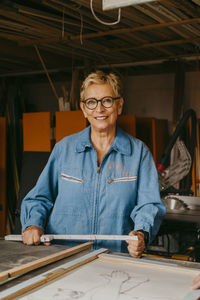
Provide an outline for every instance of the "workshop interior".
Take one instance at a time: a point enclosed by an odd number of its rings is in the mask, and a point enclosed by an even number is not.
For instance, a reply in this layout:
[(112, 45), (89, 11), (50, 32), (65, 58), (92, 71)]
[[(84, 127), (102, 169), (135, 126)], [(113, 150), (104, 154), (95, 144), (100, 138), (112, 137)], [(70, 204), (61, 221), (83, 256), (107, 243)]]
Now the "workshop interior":
[(124, 106), (122, 115), (118, 118), (118, 125), (133, 136), (143, 141), (149, 148), (152, 154), (157, 168), (161, 198), (166, 207), (167, 211), (157, 236), (144, 252), (143, 257), (154, 257), (187, 262), (200, 263), (200, 16), (200, 0), (121, 0), (117, 1), (111, 0), (30, 0), (3, 0), (0, 4), (0, 235), (2, 244), (6, 235), (21, 235), (20, 208), (22, 200), (35, 184), (49, 157), (54, 145), (64, 137), (75, 133), (89, 126), (79, 107), (81, 82), (86, 75), (95, 70), (113, 71), (119, 75), (124, 84)]

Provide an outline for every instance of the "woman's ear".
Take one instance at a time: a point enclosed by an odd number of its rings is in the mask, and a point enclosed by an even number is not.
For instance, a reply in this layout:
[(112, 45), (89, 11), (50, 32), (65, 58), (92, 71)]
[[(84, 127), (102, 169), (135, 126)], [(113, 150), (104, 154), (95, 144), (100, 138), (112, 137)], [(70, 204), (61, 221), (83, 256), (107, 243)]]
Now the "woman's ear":
[(118, 115), (121, 115), (123, 107), (124, 101), (124, 99), (122, 98), (119, 99), (118, 108)]
[(83, 113), (85, 118), (87, 118), (87, 114), (85, 110), (85, 106), (84, 106), (83, 102), (80, 102), (80, 107)]

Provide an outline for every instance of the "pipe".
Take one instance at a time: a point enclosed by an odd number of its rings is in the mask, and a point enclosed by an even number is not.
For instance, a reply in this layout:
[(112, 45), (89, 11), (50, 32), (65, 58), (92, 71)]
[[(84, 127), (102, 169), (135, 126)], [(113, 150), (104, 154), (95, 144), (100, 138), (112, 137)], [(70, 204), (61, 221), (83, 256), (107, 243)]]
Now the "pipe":
[[(148, 61), (142, 61), (125, 63), (113, 64), (98, 65), (95, 67), (100, 68), (114, 68), (118, 67), (121, 68), (128, 67), (141, 66), (159, 64), (169, 61), (169, 57), (165, 59), (154, 60)], [(0, 74), (0, 78), (3, 77), (12, 77), (34, 75), (44, 74), (46, 72), (43, 70), (35, 70), (35, 71), (15, 72), (11, 73), (11, 72), (3, 74)], [(50, 73), (69, 72), (71, 72), (71, 67), (67, 67), (69, 68), (65, 68), (49, 69), (48, 72)], [(197, 59), (196, 54), (194, 56), (184, 57), (185, 56), (181, 57), (181, 58), (187, 61), (193, 61)], [(77, 66), (76, 69), (81, 70), (82, 70), (86, 67), (84, 66)], [(170, 58), (171, 62), (174, 59), (174, 61), (178, 59), (175, 57), (173, 58)]]

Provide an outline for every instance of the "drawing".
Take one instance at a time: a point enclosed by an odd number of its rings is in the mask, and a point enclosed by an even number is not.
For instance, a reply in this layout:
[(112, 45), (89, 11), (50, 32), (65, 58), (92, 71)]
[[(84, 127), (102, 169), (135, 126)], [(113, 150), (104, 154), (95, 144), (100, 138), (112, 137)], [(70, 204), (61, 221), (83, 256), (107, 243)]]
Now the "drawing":
[[(63, 287), (58, 287), (57, 290), (52, 293), (52, 299), (61, 300), (72, 300), (76, 299), (85, 300), (98, 300), (107, 299), (108, 295), (112, 294), (112, 299), (116, 300), (121, 299), (140, 299), (138, 298), (133, 298), (129, 295), (127, 293), (138, 286), (145, 283), (149, 281), (149, 279), (142, 276), (137, 276), (131, 277), (129, 273), (122, 271), (118, 270), (114, 270), (110, 273), (102, 274), (99, 275), (99, 282), (101, 283), (93, 287), (86, 292), (82, 291), (67, 289)], [(33, 295), (30, 295), (26, 298), (30, 300), (35, 299)]]
[(84, 298), (85, 294), (84, 292), (71, 290), (66, 290), (62, 288), (58, 288), (57, 292), (52, 296), (52, 299), (62, 299), (64, 298), (65, 300), (82, 299)]
[(128, 300), (180, 300), (188, 293), (190, 284), (192, 282), (194, 275), (186, 271), (182, 272), (178, 271), (178, 277), (175, 269), (166, 268), (161, 268), (160, 266), (150, 265), (107, 262), (96, 259), (96, 260), (78, 268), (63, 276), (53, 281), (25, 296), (20, 298), (22, 300), (36, 300), (40, 299), (47, 300), (53, 299), (54, 300)]

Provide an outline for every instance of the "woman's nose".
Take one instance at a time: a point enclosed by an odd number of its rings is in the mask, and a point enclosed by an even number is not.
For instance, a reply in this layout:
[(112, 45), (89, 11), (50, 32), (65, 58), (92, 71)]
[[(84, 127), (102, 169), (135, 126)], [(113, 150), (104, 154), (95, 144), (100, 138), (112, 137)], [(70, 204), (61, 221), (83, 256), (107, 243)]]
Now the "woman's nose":
[(104, 106), (103, 106), (101, 101), (98, 101), (97, 104), (96, 110), (99, 111), (103, 111), (105, 109)]

